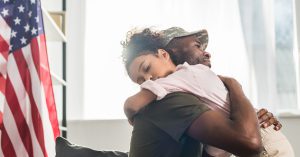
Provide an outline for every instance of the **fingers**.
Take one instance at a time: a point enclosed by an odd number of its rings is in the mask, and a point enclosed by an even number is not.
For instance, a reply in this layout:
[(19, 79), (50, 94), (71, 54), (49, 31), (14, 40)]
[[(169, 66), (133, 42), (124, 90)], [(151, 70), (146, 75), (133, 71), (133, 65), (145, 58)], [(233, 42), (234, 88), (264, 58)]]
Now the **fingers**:
[(272, 125), (276, 126), (274, 125), (277, 121), (277, 119), (273, 117), (263, 116), (264, 120), (263, 118), (262, 122), (260, 122), (261, 127), (266, 128)]
[(279, 130), (282, 128), (282, 124), (279, 122), (278, 124), (274, 126), (274, 130), (278, 131)]
[(282, 127), (282, 125), (273, 114), (266, 109), (261, 109), (257, 112), (258, 120), (259, 118), (260, 127), (265, 128), (270, 127), (268, 126), (274, 125), (274, 130), (280, 130)]
[(273, 117), (271, 118), (269, 118), (271, 119), (267, 122), (262, 125), (264, 125), (263, 128), (265, 128), (271, 125), (274, 125), (273, 129), (277, 131), (281, 129), (282, 128), (282, 124), (276, 119), (278, 118)]
[(277, 131), (281, 129), (282, 128), (282, 124), (275, 118), (274, 117), (275, 121), (274, 124), (273, 122), (274, 128), (273, 129)]
[(269, 126), (273, 124), (274, 123), (274, 119), (273, 119), (274, 117), (272, 113), (267, 111), (268, 110), (264, 109), (260, 112), (260, 115), (258, 115), (259, 122), (260, 124), (262, 123), (266, 123), (265, 125)]
[(266, 109), (263, 108), (261, 109), (257, 112), (258, 119), (259, 118), (264, 115), (268, 112)]

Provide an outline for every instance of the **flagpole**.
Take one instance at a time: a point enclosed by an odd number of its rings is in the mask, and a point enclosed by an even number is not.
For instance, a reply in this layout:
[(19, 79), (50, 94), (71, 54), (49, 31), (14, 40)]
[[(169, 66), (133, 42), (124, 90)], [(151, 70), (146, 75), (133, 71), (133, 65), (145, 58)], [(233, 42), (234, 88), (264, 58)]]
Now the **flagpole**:
[[(62, 126), (65, 128), (67, 128), (67, 123), (66, 108), (66, 85), (63, 85), (62, 87), (63, 89), (62, 98), (63, 96), (62, 101), (63, 101), (62, 104), (63, 109), (62, 110)], [(62, 62), (63, 73), (62, 71), (63, 75), (63, 80), (66, 81), (66, 43), (64, 40), (62, 44), (62, 49), (63, 53), (62, 60), (63, 64)], [(66, 10), (66, 0), (62, 0), (62, 9), (64, 13)], [(68, 138), (67, 137), (67, 129), (66, 130), (62, 130), (62, 137)], [(65, 29), (65, 25), (61, 28)], [(65, 22), (62, 23), (65, 24)], [(65, 30), (62, 31), (65, 32)]]

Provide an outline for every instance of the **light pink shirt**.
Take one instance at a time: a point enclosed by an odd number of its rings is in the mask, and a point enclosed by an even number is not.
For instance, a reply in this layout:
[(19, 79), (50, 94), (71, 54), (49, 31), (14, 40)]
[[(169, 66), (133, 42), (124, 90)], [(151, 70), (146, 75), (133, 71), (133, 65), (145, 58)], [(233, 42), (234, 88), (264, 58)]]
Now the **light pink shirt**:
[(214, 110), (218, 110), (222, 113), (228, 117), (230, 108), (229, 106), (230, 102), (229, 98), (228, 91), (222, 82), (217, 75), (206, 66), (201, 64), (194, 65), (190, 65), (187, 63), (183, 63), (185, 64), (178, 65), (175, 72), (171, 74), (164, 78), (160, 78), (154, 81), (148, 80), (141, 84), (141, 88), (147, 89), (154, 93), (157, 97), (157, 100), (160, 100), (168, 94), (174, 92), (186, 92), (194, 94), (207, 104), (208, 107)]

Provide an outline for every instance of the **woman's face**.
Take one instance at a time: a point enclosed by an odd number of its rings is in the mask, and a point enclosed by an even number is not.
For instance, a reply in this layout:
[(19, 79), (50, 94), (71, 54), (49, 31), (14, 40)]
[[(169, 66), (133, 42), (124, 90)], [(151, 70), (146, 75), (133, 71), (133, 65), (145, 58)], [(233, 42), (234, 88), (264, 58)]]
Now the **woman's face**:
[(129, 66), (128, 70), (129, 76), (134, 83), (141, 84), (147, 80), (155, 80), (159, 78), (165, 77), (175, 71), (176, 67), (171, 60), (168, 53), (165, 51), (160, 49), (158, 53), (156, 54), (148, 54), (139, 56), (135, 58)]

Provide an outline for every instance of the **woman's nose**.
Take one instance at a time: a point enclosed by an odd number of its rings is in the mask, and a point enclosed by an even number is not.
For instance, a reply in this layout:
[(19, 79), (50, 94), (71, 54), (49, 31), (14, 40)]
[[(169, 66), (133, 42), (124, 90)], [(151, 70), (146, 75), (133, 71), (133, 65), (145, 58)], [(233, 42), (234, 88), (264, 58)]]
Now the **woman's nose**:
[(152, 79), (152, 75), (148, 74), (149, 75), (145, 75), (144, 78), (146, 80), (151, 80)]

